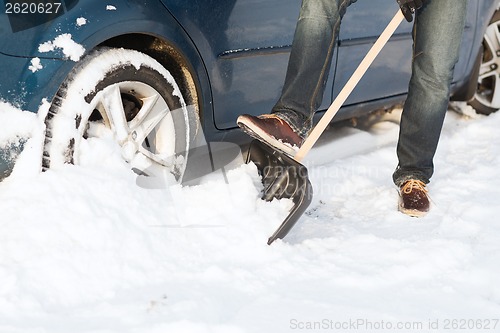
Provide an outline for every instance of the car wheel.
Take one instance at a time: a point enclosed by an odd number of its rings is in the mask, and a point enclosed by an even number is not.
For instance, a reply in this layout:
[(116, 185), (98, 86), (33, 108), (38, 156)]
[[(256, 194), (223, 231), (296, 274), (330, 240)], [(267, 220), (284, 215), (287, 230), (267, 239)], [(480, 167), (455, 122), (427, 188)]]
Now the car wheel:
[(121, 148), (122, 157), (130, 164), (132, 169), (141, 175), (156, 176), (164, 175), (166, 171), (173, 174), (177, 181), (181, 181), (186, 167), (190, 140), (190, 116), (180, 90), (171, 74), (154, 59), (138, 51), (122, 49), (105, 49), (95, 51), (82, 60), (68, 77), (55, 96), (46, 118), (46, 136), (44, 148), (43, 169), (67, 163), (78, 164), (81, 140), (102, 135), (103, 129), (112, 131), (113, 137)]
[(483, 40), (483, 45), (482, 54), (478, 55), (482, 58), (479, 68), (479, 72), (477, 88), (474, 97), (469, 103), (479, 113), (488, 115), (500, 109), (500, 11), (497, 11), (491, 20), (486, 30)]

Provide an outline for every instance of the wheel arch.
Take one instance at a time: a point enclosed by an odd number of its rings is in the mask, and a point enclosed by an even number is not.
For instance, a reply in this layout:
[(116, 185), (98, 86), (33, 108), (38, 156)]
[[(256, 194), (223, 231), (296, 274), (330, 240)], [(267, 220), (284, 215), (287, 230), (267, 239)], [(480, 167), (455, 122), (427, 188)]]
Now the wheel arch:
[[(52, 22), (37, 34), (35, 45), (52, 40), (59, 34), (70, 33), (73, 41), (86, 49), (83, 57), (99, 47), (104, 46), (136, 50), (144, 53), (152, 57), (165, 67), (174, 77), (179, 78), (179, 86), (186, 94), (186, 103), (192, 106), (200, 123), (206, 117), (212, 119), (211, 109), (212, 95), (208, 73), (201, 54), (187, 33), (175, 18), (162, 7), (151, 6), (142, 8), (145, 12), (140, 12), (129, 9), (124, 11), (120, 11), (120, 18), (110, 24), (109, 21), (90, 17), (89, 23), (77, 29), (71, 24), (65, 23), (63, 26), (59, 20)], [(33, 73), (25, 69), (20, 76), (20, 82), (34, 82), (30, 86), (23, 107), (31, 111), (37, 112), (42, 100), (47, 99), (50, 103), (68, 75), (72, 72), (79, 63), (65, 58), (59, 51), (40, 54), (35, 47), (30, 55), (26, 55), (26, 59), (37, 57), (41, 58), (45, 69)], [(66, 22), (75, 22), (90, 2), (79, 9), (70, 11), (61, 17)], [(128, 7), (120, 5), (120, 9)]]

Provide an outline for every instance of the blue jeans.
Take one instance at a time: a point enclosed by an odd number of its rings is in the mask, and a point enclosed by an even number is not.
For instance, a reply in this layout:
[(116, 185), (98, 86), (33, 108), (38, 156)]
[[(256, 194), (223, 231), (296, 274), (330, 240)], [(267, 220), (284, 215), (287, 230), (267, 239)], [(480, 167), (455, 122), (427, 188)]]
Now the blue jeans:
[[(417, 11), (413, 31), (413, 51), (412, 76), (409, 84), (408, 95), (402, 115), (397, 152), (399, 162), (393, 177), (395, 184), (399, 186), (408, 179), (416, 179), (428, 183), (434, 171), (433, 162), (449, 100), (450, 88), (454, 67), (458, 59), (460, 44), (464, 26), (467, 6), (467, 0), (427, 0), (422, 8)], [(272, 112), (286, 120), (296, 132), (305, 137), (311, 131), (313, 115), (321, 104), (341, 19), (349, 5), (358, 0), (303, 0), (299, 18), (297, 24), (284, 85), (282, 93)]]

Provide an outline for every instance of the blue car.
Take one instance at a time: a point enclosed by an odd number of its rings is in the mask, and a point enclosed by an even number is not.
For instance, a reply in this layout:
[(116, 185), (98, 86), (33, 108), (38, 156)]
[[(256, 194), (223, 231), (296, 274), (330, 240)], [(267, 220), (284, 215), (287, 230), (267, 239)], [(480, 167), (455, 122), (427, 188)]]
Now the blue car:
[[(46, 129), (42, 166), (48, 168), (64, 163), (78, 163), (80, 143), (84, 140), (110, 130), (122, 150), (122, 156), (137, 172), (150, 173), (168, 171), (178, 179), (182, 178), (195, 140), (201, 135), (207, 141), (245, 142), (246, 137), (236, 128), (236, 118), (243, 113), (258, 115), (269, 111), (277, 100), (284, 80), (291, 43), (301, 2), (297, 0), (108, 0), (93, 0), (19, 1), (5, 0), (0, 15), (0, 101), (31, 112), (44, 112)], [(500, 72), (500, 15), (498, 0), (469, 0), (467, 22), (453, 84), (453, 99), (468, 102), (480, 112), (488, 114), (500, 108), (500, 85), (496, 85)], [(411, 70), (411, 24), (403, 23), (338, 114), (334, 120), (352, 118), (375, 110), (386, 109), (404, 102)], [(321, 109), (326, 109), (398, 8), (395, 0), (361, 0), (351, 6), (343, 21)], [(22, 138), (20, 144), (0, 147), (0, 173), (3, 178), (10, 174), (14, 161), (4, 157), (13, 155), (11, 150), (22, 145)]]

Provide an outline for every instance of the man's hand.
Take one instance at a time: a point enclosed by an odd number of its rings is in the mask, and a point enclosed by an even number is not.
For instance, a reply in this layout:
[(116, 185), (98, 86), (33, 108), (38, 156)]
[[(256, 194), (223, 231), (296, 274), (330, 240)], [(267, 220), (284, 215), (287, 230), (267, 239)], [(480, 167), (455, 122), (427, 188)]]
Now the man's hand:
[(412, 22), (413, 18), (413, 13), (423, 5), (424, 0), (397, 0), (398, 5), (399, 5), (402, 12), (408, 22)]

